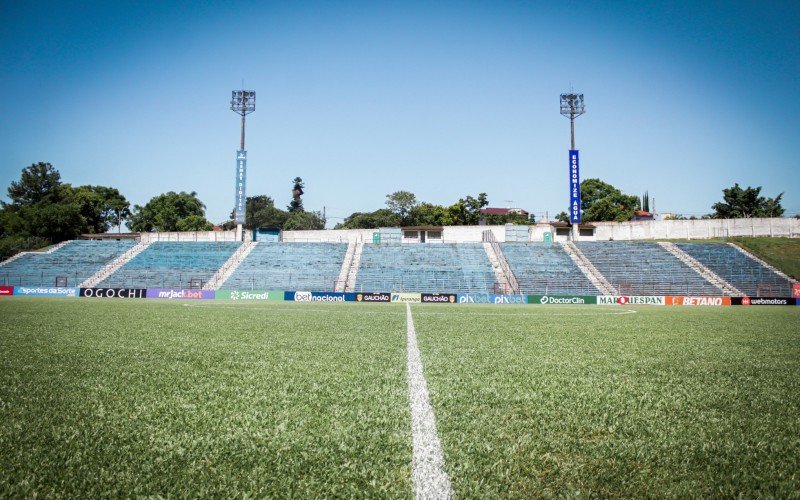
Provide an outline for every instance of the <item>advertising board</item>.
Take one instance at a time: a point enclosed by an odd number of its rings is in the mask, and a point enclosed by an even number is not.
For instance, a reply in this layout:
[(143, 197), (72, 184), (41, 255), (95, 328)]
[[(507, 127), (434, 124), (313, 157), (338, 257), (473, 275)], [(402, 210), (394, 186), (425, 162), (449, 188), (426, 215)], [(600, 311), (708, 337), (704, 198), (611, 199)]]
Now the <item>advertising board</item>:
[(792, 306), (796, 305), (797, 301), (795, 298), (789, 297), (732, 297), (731, 299), (732, 305), (755, 306)]
[(79, 288), (75, 287), (14, 287), (14, 296), (50, 296), (73, 297), (79, 296)]
[(526, 304), (528, 298), (526, 295), (510, 294), (458, 294), (457, 297), (458, 303), (463, 304)]
[(421, 303), (448, 303), (453, 304), (457, 302), (457, 294), (453, 294), (425, 293), (421, 293)]
[(194, 300), (207, 300), (215, 298), (215, 292), (212, 290), (196, 290), (174, 289), (147, 289), (146, 294), (146, 298), (151, 299), (162, 299), (179, 300), (183, 299)]
[(666, 305), (687, 306), (731, 306), (731, 297), (698, 296), (666, 296)]
[(215, 292), (215, 300), (235, 300), (258, 301), (283, 301), (286, 293), (283, 291), (246, 290), (245, 290), (219, 290)]
[(597, 304), (597, 296), (581, 296), (559, 295), (528, 295), (528, 304), (540, 304), (544, 305), (557, 304), (576, 304), (580, 305), (591, 304)]
[(243, 150), (237, 150), (235, 184), (235, 192), (234, 219), (237, 224), (245, 224), (246, 204), (246, 158), (247, 152)]
[(581, 202), (580, 183), (579, 160), (579, 150), (569, 150), (570, 202), (570, 210), (569, 217), (571, 223), (581, 223)]
[(80, 288), (80, 296), (83, 297), (117, 298), (124, 298), (128, 299), (137, 298), (146, 298), (146, 289), (111, 288)]
[(14, 287), (12, 286), (0, 286), (0, 296), (10, 296), (14, 294)]
[(410, 303), (421, 303), (421, 294), (417, 293), (391, 293), (391, 302)]
[(355, 293), (329, 292), (294, 291), (286, 291), (284, 294), (284, 300), (288, 301), (303, 302), (345, 302), (356, 301)]
[(666, 305), (666, 296), (597, 296), (597, 304), (604, 305)]
[(358, 302), (369, 302), (386, 303), (391, 302), (391, 295), (387, 292), (383, 293), (355, 293), (355, 300)]
[(800, 283), (793, 283), (792, 286), (792, 297), (795, 298), (800, 298)]

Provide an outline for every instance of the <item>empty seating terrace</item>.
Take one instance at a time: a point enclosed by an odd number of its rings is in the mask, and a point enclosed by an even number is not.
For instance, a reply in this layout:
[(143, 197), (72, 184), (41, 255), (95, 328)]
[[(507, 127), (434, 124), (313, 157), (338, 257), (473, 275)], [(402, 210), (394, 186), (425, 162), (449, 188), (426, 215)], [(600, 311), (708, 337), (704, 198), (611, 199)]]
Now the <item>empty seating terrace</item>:
[(572, 260), (560, 245), (534, 242), (521, 242), (519, 243), (501, 243), (500, 247), (512, 271), (517, 279), (521, 292), (525, 294), (586, 295), (595, 295), (599, 292)]
[(347, 243), (296, 243), (258, 242), (250, 253), (241, 263), (231, 276), (222, 284), (221, 289), (260, 290), (268, 290), (272, 289), (330, 291), (334, 289), (335, 282), (338, 278), (347, 248)]
[(205, 284), (242, 243), (235, 242), (155, 242), (148, 247), (96, 286), (101, 287), (150, 288), (172, 288), (177, 289), (190, 288), (193, 279)]
[(727, 244), (723, 243), (714, 243), (699, 242), (695, 243), (676, 243), (678, 247), (748, 296), (761, 296), (790, 297), (792, 286), (790, 282), (770, 269)]
[(358, 275), (355, 284), (355, 290), (361, 292), (396, 291), (400, 292), (461, 293), (478, 293), (493, 292), (496, 279), (487, 255), (481, 243), (461, 243), (457, 244), (410, 244), (388, 245), (364, 244)]
[(51, 253), (41, 252), (34, 252), (28, 253), (0, 267), (0, 284), (16, 286), (55, 286), (58, 277), (60, 286), (76, 287), (107, 264), (134, 246), (139, 240), (104, 241), (82, 240), (74, 240)]
[(576, 244), (581, 251), (620, 293), (626, 295), (691, 295), (722, 296), (723, 291), (710, 283), (692, 269), (656, 243), (620, 242), (581, 242)]

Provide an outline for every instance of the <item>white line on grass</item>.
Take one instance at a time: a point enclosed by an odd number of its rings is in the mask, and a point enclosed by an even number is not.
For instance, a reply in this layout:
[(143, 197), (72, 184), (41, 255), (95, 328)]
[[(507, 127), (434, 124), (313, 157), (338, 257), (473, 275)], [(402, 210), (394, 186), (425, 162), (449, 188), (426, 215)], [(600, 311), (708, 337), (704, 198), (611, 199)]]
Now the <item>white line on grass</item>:
[(413, 443), (412, 478), (415, 499), (428, 499), (451, 498), (453, 494), (449, 477), (444, 469), (444, 458), (437, 432), (435, 418), (429, 399), (427, 387), (423, 372), (410, 305), (406, 303), (407, 315), (407, 323), (408, 381)]

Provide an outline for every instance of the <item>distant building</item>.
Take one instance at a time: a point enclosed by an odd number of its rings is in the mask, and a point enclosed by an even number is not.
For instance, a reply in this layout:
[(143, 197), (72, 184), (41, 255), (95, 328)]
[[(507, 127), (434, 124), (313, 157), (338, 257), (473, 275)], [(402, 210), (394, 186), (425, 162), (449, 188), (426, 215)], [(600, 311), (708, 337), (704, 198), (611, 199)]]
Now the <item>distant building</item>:
[(655, 219), (654, 214), (650, 212), (642, 210), (636, 210), (632, 218), (632, 221), (651, 221)]
[(480, 214), (491, 215), (497, 215), (506, 216), (510, 214), (529, 216), (529, 212), (526, 211), (520, 208), (496, 208), (488, 207), (480, 210)]

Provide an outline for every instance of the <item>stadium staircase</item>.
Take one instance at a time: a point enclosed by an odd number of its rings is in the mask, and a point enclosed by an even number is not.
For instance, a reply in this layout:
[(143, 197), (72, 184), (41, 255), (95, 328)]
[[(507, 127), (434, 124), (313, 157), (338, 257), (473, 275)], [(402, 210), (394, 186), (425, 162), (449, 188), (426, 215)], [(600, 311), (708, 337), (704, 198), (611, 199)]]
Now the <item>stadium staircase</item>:
[(124, 265), (137, 255), (146, 249), (151, 244), (148, 242), (146, 243), (141, 241), (133, 247), (118, 257), (102, 268), (96, 273), (80, 284), (80, 288), (89, 288), (96, 287), (97, 285)]
[(216, 290), (235, 272), (238, 267), (255, 247), (259, 242), (249, 241), (243, 243), (230, 257), (221, 268), (217, 270), (203, 287), (203, 289), (210, 290)]
[(520, 293), (520, 288), (519, 283), (492, 232), (488, 230), (483, 232), (484, 248), (501, 289), (505, 292), (515, 294)]
[(340, 292), (351, 292), (355, 290), (355, 282), (357, 277), (364, 245), (363, 240), (357, 240), (349, 243), (336, 285), (335, 291)]
[(722, 290), (724, 295), (731, 296), (740, 296), (744, 295), (740, 290), (705, 266), (674, 244), (669, 242), (658, 242), (659, 245), (687, 265), (708, 281)]
[(559, 242), (560, 245), (586, 277), (599, 291), (605, 295), (617, 295), (617, 290), (611, 284), (596, 268), (591, 262), (571, 240), (564, 242)]

